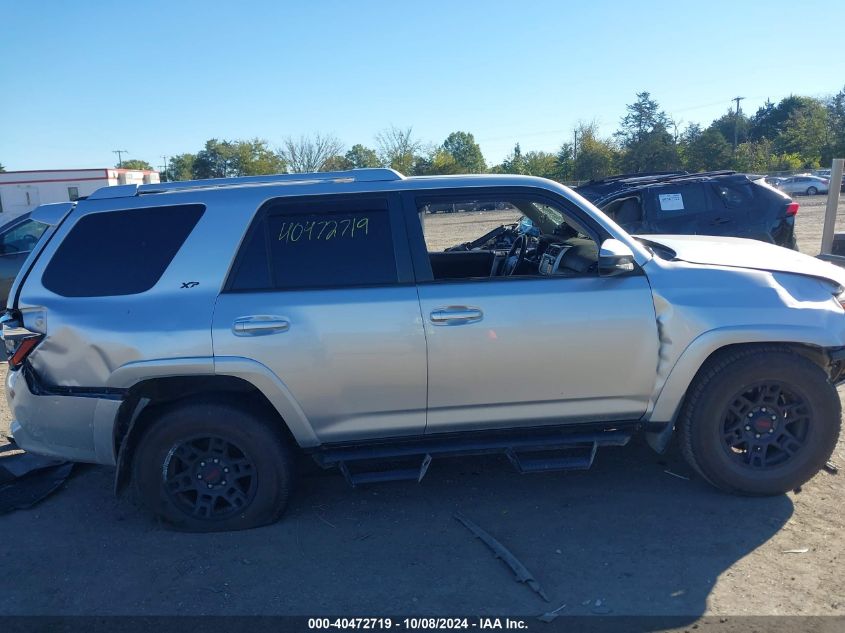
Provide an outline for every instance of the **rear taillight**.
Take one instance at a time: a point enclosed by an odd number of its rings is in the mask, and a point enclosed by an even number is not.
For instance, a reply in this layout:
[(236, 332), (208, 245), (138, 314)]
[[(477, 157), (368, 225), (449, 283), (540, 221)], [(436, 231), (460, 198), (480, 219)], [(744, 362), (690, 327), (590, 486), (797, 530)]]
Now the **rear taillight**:
[(800, 205), (796, 202), (792, 202), (787, 205), (786, 210), (786, 216), (795, 216), (797, 213)]
[(20, 368), (26, 359), (41, 341), (44, 336), (36, 334), (30, 337), (21, 339), (11, 353), (9, 357), (9, 367), (13, 370)]
[(0, 336), (4, 343), (10, 369), (14, 370), (20, 368), (26, 359), (43, 339), (43, 334), (29, 330), (22, 325), (17, 315), (8, 312), (0, 318)]

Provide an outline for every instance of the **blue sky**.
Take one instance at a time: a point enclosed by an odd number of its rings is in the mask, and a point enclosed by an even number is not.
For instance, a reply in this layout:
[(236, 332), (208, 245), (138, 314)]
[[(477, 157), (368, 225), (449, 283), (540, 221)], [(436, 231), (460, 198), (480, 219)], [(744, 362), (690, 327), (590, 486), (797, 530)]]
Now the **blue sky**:
[(473, 132), (489, 162), (499, 162), (518, 140), (524, 150), (555, 150), (579, 121), (597, 120), (603, 132), (610, 135), (637, 91), (649, 90), (669, 114), (685, 123), (708, 122), (726, 111), (733, 96), (744, 96), (743, 108), (751, 113), (767, 98), (776, 100), (791, 93), (825, 97), (845, 86), (845, 56), (842, 51), (845, 2), (768, 0), (640, 1), (556, 1), (302, 2), (263, 1), (213, 2), (146, 0), (135, 5), (109, 2), (23, 2), (0, 0), (0, 161), (8, 170), (108, 166), (116, 161), (112, 149), (129, 149), (128, 156), (161, 165), (161, 156), (198, 150), (207, 138), (266, 138), (276, 148), (287, 135), (332, 133), (349, 146), (358, 142), (375, 147), (374, 134), (388, 126), (412, 127), (417, 138), (438, 144), (453, 130)]

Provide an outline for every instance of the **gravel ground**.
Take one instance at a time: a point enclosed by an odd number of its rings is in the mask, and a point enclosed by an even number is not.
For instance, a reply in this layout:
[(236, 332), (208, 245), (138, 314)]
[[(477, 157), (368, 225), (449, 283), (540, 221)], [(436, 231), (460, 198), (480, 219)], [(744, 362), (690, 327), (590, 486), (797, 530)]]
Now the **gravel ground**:
[[(580, 473), (515, 474), (503, 459), (492, 457), (435, 461), (421, 485), (400, 483), (351, 490), (337, 474), (306, 468), (286, 516), (276, 525), (240, 533), (196, 535), (168, 532), (113, 492), (111, 469), (81, 465), (59, 492), (36, 507), (0, 517), (0, 562), (6, 572), (0, 576), (0, 614), (338, 614), (342, 615), (478, 613), (533, 616), (566, 603), (563, 614), (588, 614), (597, 610), (619, 614), (704, 615), (845, 615), (845, 538), (845, 489), (842, 476), (822, 472), (798, 493), (763, 499), (728, 496), (715, 491), (691, 473), (675, 449), (660, 457), (638, 440), (630, 447), (602, 450), (592, 471)], [(510, 571), (452, 517), (458, 510), (505, 543), (532, 572), (550, 598), (551, 605), (514, 580)], [(803, 199), (798, 222), (800, 248), (812, 253), (824, 202)], [(0, 406), (0, 433), (8, 433), (9, 414), (4, 401)], [(845, 444), (840, 442), (833, 459), (845, 465)], [(473, 233), (483, 229), (474, 218)]]

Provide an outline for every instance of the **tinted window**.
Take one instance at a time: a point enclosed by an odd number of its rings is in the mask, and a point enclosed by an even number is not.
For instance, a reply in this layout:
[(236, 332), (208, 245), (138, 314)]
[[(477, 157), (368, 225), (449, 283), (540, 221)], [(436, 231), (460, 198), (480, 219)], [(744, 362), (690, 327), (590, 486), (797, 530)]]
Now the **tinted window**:
[(729, 185), (719, 184), (714, 184), (715, 189), (720, 199), (727, 208), (738, 208), (745, 207), (751, 204), (753, 200), (753, 193), (751, 189), (751, 183), (747, 184), (733, 184)]
[(658, 215), (663, 218), (668, 218), (703, 212), (708, 208), (704, 189), (699, 183), (686, 186), (676, 187), (664, 187), (656, 189), (653, 194), (653, 203)]
[(263, 209), (257, 223), (246, 240), (239, 256), (230, 286), (231, 290), (287, 289), (390, 284), (398, 281), (388, 202), (383, 198), (350, 199), (273, 202)]
[(144, 292), (155, 285), (203, 213), (204, 207), (200, 205), (177, 206), (139, 209), (89, 214), (80, 219), (62, 242), (46, 269), (41, 283), (48, 289), (63, 296), (84, 297), (126, 295)]

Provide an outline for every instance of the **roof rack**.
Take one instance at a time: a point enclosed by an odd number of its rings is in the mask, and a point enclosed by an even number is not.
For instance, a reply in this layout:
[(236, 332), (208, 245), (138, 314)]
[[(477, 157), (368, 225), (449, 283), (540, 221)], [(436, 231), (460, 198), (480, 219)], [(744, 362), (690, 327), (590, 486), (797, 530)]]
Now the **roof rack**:
[(120, 185), (100, 188), (88, 197), (88, 199), (100, 199), (119, 198), (150, 194), (198, 189), (281, 183), (285, 184), (308, 184), (318, 182), (374, 182), (403, 180), (404, 176), (395, 170), (387, 168), (362, 168), (340, 171), (252, 176), (157, 183), (140, 185)]
[(588, 184), (597, 184), (606, 183), (623, 180), (633, 179), (675, 176), (687, 175), (689, 172), (678, 170), (673, 170), (671, 171), (641, 172), (635, 173), (619, 174), (596, 180), (591, 180)]

